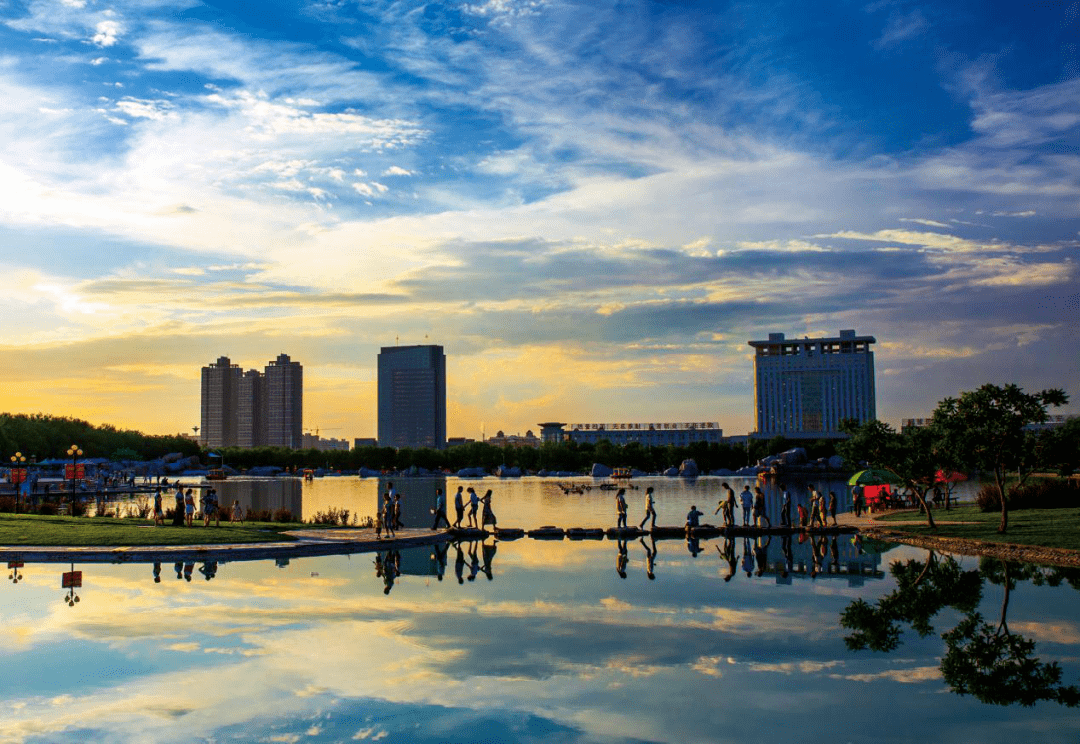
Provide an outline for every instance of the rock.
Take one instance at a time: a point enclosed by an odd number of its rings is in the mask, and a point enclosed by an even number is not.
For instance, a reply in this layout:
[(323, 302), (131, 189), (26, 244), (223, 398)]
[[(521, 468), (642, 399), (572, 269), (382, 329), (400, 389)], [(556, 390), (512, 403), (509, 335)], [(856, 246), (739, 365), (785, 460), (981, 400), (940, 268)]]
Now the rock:
[(783, 465), (790, 467), (800, 466), (807, 462), (807, 454), (805, 449), (800, 447), (796, 447), (783, 452), (776, 456)]
[(740, 476), (755, 476), (763, 470), (757, 466), (746, 466), (748, 467), (741, 468), (735, 472), (735, 475)]
[(377, 470), (372, 469), (365, 467), (361, 467), (358, 472), (359, 477), (363, 478), (372, 477), (377, 477), (381, 476), (381, 472)]
[(464, 468), (458, 471), (456, 475), (461, 478), (481, 478), (487, 476), (487, 471), (483, 468), (475, 467), (473, 468)]
[(839, 471), (844, 469), (844, 459), (838, 455), (834, 455), (828, 459), (828, 467), (832, 470)]
[(505, 465), (501, 465), (495, 470), (495, 475), (501, 478), (520, 477), (522, 476), (522, 470), (518, 467), (509, 467)]
[(679, 475), (685, 477), (697, 477), (699, 474), (699, 470), (696, 462), (692, 459), (686, 459), (679, 465)]
[(663, 472), (663, 475), (670, 477), (675, 477), (679, 475), (679, 469), (676, 467), (671, 467)]
[(605, 478), (609, 477), (614, 473), (613, 468), (596, 462), (592, 467), (590, 475), (595, 478)]

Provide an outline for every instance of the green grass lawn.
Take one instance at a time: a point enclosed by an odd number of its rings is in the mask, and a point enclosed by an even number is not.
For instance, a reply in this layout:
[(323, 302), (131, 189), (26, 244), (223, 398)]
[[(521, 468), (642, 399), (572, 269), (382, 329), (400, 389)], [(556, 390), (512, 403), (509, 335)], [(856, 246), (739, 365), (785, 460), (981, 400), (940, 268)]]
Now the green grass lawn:
[(166, 526), (155, 527), (151, 520), (130, 518), (47, 516), (0, 513), (0, 546), (133, 546), (156, 545), (196, 545), (234, 543), (252, 543), (294, 540), (289, 536), (280, 534), (283, 530), (315, 528), (317, 526), (298, 523), (280, 523), (248, 522), (242, 525), (222, 521), (220, 527), (203, 528), (201, 520), (193, 528)]
[[(935, 531), (930, 530), (924, 525), (896, 525), (892, 528), (915, 534), (930, 534), (942, 537), (956, 537), (981, 540), (991, 542), (1052, 547), (1080, 550), (1080, 509), (1028, 509), (1009, 512), (1008, 532), (1003, 536), (996, 531), (1001, 518), (998, 511), (983, 513), (974, 505), (966, 505), (946, 511), (942, 508), (935, 509), (933, 513), (935, 520), (952, 520), (974, 522), (974, 524), (952, 525), (939, 525)], [(897, 514), (875, 515), (874, 520), (890, 527), (889, 522), (910, 520), (922, 518), (916, 511)]]

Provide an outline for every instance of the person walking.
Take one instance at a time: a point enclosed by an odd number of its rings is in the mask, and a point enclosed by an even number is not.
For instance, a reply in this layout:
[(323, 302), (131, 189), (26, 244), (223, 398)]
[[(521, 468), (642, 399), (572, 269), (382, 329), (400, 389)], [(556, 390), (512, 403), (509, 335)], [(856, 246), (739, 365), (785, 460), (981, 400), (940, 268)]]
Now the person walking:
[(230, 518), (230, 522), (238, 522), (243, 525), (243, 509), (238, 499), (234, 501), (232, 508)]
[(781, 526), (791, 528), (791, 498), (790, 493), (783, 484), (778, 484), (779, 491), (783, 492), (780, 516)]
[(810, 499), (810, 521), (809, 525), (812, 529), (816, 524), (822, 527), (825, 526), (823, 515), (823, 508), (822, 499), (820, 494), (813, 485), (809, 485)]
[(657, 515), (655, 509), (653, 493), (655, 489), (651, 486), (649, 486), (646, 491), (646, 508), (645, 515), (639, 526), (639, 529), (643, 529), (645, 524), (651, 519), (651, 530), (655, 530), (656, 526), (656, 519)]
[(386, 533), (387, 537), (396, 537), (395, 530), (395, 526), (394, 503), (391, 496), (391, 492), (387, 491), (384, 495), (383, 512), (383, 526)]
[(808, 512), (806, 506), (801, 503), (797, 504), (797, 510), (799, 517), (799, 526), (802, 528), (806, 528), (808, 524)]
[(464, 517), (463, 486), (459, 485), (454, 498), (454, 505), (456, 517), (453, 527), (456, 529), (461, 529), (461, 523)]
[(755, 487), (754, 508), (753, 506), (754, 516), (754, 523), (756, 527), (762, 527), (762, 520), (766, 523), (770, 530), (772, 527), (771, 520), (767, 514), (765, 495), (761, 487)]
[(725, 528), (734, 526), (734, 511), (736, 504), (736, 499), (735, 492), (725, 481), (722, 485), (725, 492), (726, 496), (723, 502), (722, 514)]
[(743, 515), (742, 522), (743, 526), (749, 526), (754, 502), (754, 495), (750, 490), (750, 486), (746, 485), (740, 495)]
[(154, 498), (154, 518), (155, 526), (164, 526), (164, 516), (163, 509), (161, 488), (158, 486)]
[(497, 531), (497, 520), (491, 508), (491, 502), (492, 490), (488, 489), (485, 494), (481, 499), (483, 506), (481, 521), (481, 529), (490, 523), (493, 527)]
[(433, 531), (439, 529), (440, 522), (445, 522), (447, 529), (451, 526), (446, 513), (445, 497), (441, 488), (436, 488), (435, 515), (435, 519), (432, 528)]
[(627, 504), (625, 498), (625, 488), (620, 488), (617, 492), (615, 499), (617, 511), (617, 529), (627, 529)]
[(467, 492), (469, 495), (469, 505), (468, 519), (470, 528), (477, 528), (477, 512), (479, 504), (479, 498), (473, 487), (468, 487)]
[(861, 517), (863, 509), (862, 497), (863, 495), (863, 490), (861, 485), (856, 483), (851, 489), (853, 508), (856, 517)]
[(395, 531), (404, 527), (401, 517), (401, 497), (399, 493), (394, 492), (393, 497), (393, 529)]
[(828, 507), (828, 513), (832, 520), (834, 526), (838, 526), (837, 519), (837, 496), (834, 490), (829, 492)]

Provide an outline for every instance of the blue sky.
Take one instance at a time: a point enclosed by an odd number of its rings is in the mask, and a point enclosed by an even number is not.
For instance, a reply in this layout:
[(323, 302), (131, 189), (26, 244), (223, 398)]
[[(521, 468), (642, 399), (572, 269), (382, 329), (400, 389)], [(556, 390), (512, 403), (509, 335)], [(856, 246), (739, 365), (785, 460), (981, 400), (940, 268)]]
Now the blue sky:
[(1080, 228), (1080, 3), (782, 3), (487, 1), (445, 4), (410, 2), (228, 3), (56, 1), (0, 3), (0, 262), (9, 290), (1, 300), (7, 352), (0, 409), (77, 415), (159, 433), (198, 424), (198, 368), (222, 355), (259, 369), (283, 350), (306, 365), (306, 423), (352, 436), (374, 436), (374, 366), (380, 345), (440, 342), (448, 354), (450, 435), (477, 436), (482, 427), (522, 433), (540, 420), (717, 420), (732, 434), (753, 426), (752, 339), (773, 332), (812, 336), (849, 328), (877, 336), (878, 406), (885, 420), (926, 415), (941, 398), (989, 381), (1068, 389), (1078, 377), (1077, 257)]

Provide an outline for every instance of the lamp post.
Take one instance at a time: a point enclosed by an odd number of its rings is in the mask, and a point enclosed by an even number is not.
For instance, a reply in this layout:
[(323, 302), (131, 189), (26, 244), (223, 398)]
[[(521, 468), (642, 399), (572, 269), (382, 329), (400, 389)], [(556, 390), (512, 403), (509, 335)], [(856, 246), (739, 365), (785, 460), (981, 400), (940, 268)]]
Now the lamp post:
[(12, 463), (11, 474), (11, 479), (14, 489), (14, 501), (15, 513), (17, 514), (19, 510), (19, 492), (21, 484), (26, 476), (25, 466), (26, 458), (21, 452), (16, 452), (10, 459)]
[(67, 451), (67, 455), (71, 457), (73, 461), (72, 466), (70, 487), (72, 504), (72, 516), (74, 516), (75, 486), (75, 482), (77, 475), (77, 463), (78, 457), (82, 456), (83, 452), (77, 445), (73, 444)]

